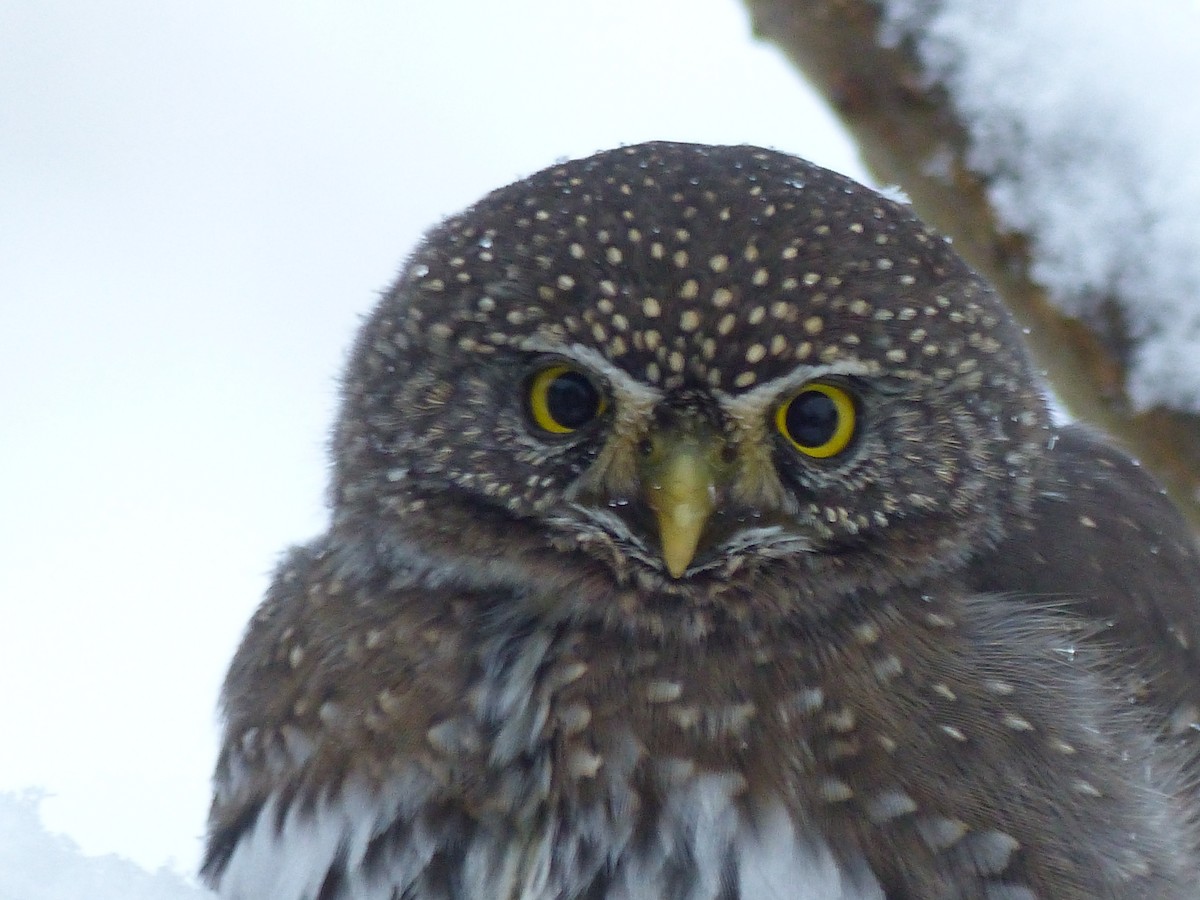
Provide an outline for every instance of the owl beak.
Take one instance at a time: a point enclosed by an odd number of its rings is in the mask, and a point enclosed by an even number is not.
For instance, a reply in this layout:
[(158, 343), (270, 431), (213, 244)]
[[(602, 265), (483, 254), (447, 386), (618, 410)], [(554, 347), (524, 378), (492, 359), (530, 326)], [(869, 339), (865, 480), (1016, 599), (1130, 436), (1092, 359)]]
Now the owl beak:
[(684, 432), (668, 432), (651, 437), (650, 451), (642, 461), (640, 470), (643, 498), (655, 516), (660, 537), (662, 558), (672, 578), (680, 579), (694, 558), (701, 538), (718, 502), (718, 487), (723, 481), (719, 442), (707, 436)]

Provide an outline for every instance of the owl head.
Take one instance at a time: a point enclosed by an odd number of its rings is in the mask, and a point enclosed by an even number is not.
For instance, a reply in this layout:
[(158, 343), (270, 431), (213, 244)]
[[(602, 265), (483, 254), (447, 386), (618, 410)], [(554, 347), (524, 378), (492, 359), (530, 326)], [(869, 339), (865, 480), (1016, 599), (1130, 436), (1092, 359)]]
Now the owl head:
[(476, 585), (503, 584), (531, 594), (602, 598), (609, 613), (632, 595), (668, 607), (759, 603), (790, 614), (818, 613), (853, 592), (916, 582), (1001, 536), (1001, 521), (1027, 508), (1049, 421), (1017, 330), (990, 287), (904, 206), (806, 161), (759, 148), (648, 143), (563, 163), (499, 190), (432, 230), (363, 328), (344, 382), (344, 402), (335, 436), (334, 525), (399, 565)]

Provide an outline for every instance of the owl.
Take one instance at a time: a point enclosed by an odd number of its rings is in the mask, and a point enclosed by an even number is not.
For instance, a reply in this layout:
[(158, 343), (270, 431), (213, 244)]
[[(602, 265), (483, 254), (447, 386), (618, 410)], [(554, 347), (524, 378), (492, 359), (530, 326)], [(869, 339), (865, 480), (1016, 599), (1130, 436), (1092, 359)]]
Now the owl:
[(228, 900), (755, 900), (1180, 898), (1197, 896), (1196, 705), (1200, 700), (1199, 558), (1186, 525), (1139, 465), (1082, 427), (1055, 425), (1015, 326), (992, 289), (906, 207), (801, 159), (754, 148), (648, 142), (561, 164), (497, 191), (431, 231), (363, 327), (350, 357), (333, 444), (328, 532), (287, 554), (232, 663), (223, 692), (224, 729), (202, 876)]

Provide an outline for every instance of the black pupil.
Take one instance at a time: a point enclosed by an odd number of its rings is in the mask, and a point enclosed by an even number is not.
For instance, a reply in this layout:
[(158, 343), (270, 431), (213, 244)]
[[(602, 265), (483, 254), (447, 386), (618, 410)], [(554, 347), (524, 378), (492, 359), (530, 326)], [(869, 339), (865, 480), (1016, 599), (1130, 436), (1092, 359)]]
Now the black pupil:
[(785, 418), (788, 435), (799, 445), (805, 447), (819, 447), (827, 443), (834, 435), (837, 429), (839, 413), (833, 400), (823, 393), (809, 390), (802, 393), (795, 398), (788, 407)]
[(599, 394), (588, 378), (577, 372), (566, 372), (554, 378), (547, 388), (546, 401), (547, 410), (554, 420), (563, 427), (573, 429), (578, 428), (592, 420), (596, 416), (599, 406)]

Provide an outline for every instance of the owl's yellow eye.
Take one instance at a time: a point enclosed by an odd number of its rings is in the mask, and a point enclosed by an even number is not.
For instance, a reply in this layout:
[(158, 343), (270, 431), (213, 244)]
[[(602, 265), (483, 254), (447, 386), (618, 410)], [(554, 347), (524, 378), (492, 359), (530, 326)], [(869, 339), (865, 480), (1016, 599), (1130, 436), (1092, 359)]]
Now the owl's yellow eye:
[(813, 458), (829, 458), (843, 451), (849, 444), (855, 433), (857, 412), (854, 399), (846, 390), (834, 384), (814, 382), (806, 385), (793, 397), (778, 407), (775, 419), (777, 428), (797, 450)]
[(530, 418), (541, 429), (552, 434), (561, 435), (570, 434), (592, 421), (605, 411), (605, 400), (601, 392), (587, 375), (568, 365), (554, 364), (535, 373), (528, 383), (527, 407)]

